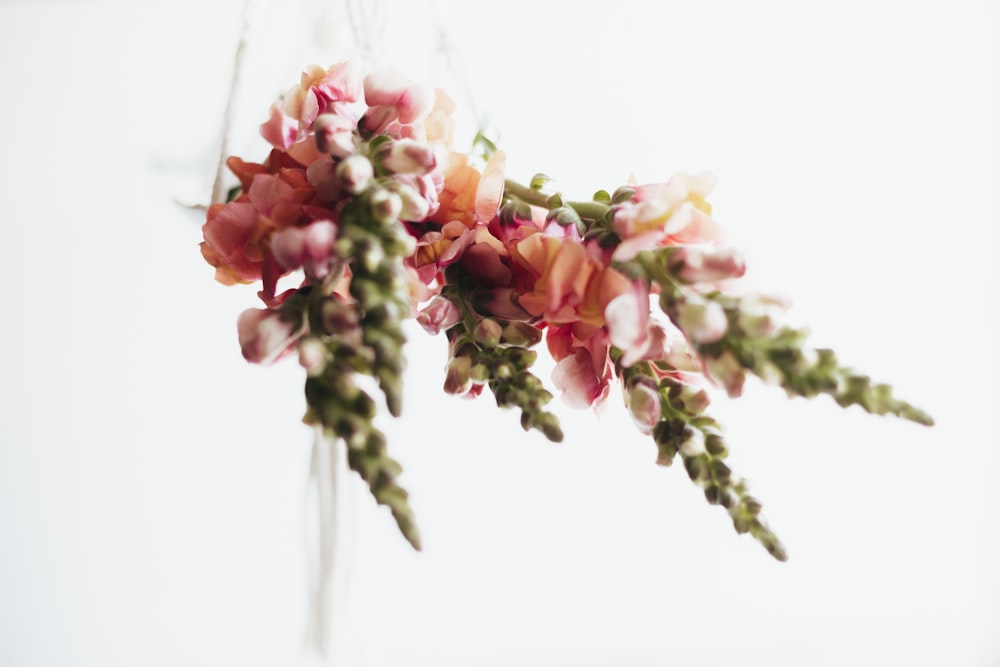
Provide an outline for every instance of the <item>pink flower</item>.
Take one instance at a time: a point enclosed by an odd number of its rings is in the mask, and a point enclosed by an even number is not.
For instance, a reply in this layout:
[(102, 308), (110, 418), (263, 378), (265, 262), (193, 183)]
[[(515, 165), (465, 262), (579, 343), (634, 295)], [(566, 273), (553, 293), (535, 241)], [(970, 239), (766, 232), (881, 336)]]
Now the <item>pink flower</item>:
[(369, 74), (364, 80), (364, 92), (365, 100), (369, 107), (365, 120), (365, 125), (368, 130), (378, 133), (384, 131), (392, 122), (397, 121), (404, 125), (412, 124), (425, 118), (431, 111), (435, 104), (435, 93), (430, 87), (412, 82), (396, 71), (387, 69)]
[(421, 309), (416, 320), (429, 334), (436, 335), (442, 330), (446, 330), (459, 322), (462, 318), (460, 310), (451, 300), (440, 296), (435, 296), (428, 305)]
[(248, 257), (246, 250), (251, 243), (257, 227), (258, 214), (250, 202), (233, 202), (226, 204), (216, 204), (209, 209), (207, 221), (203, 227), (205, 241), (201, 245), (202, 256), (216, 268), (216, 280), (228, 285), (251, 282), (261, 277), (261, 259)]
[(322, 216), (329, 216), (333, 212), (312, 203), (316, 196), (316, 190), (307, 180), (305, 170), (285, 153), (273, 150), (265, 164), (254, 164), (231, 158), (229, 166), (239, 178), (244, 191), (235, 201), (210, 207), (203, 230), (205, 241), (200, 247), (207, 262), (216, 268), (216, 279), (225, 284), (246, 283), (263, 278), (265, 302), (274, 295), (275, 284), (282, 271), (269, 253), (270, 237), (276, 232)]
[(281, 267), (288, 271), (302, 267), (310, 280), (323, 281), (330, 273), (333, 248), (337, 227), (331, 220), (318, 220), (304, 227), (291, 227), (275, 233), (271, 240), (271, 250), (274, 257)]
[(262, 124), (260, 128), (260, 135), (274, 147), (284, 151), (288, 148), (297, 140), (299, 129), (299, 124), (297, 120), (283, 114), (281, 102), (275, 102), (271, 107), (269, 120)]
[(345, 62), (335, 65), (327, 70), (315, 65), (311, 66), (303, 73), (299, 84), (289, 89), (280, 101), (272, 105), (270, 119), (261, 126), (261, 135), (276, 148), (286, 150), (307, 133), (318, 116), (337, 103), (348, 103), (356, 101), (360, 96), (361, 88), (353, 62)]
[(351, 103), (360, 99), (363, 87), (354, 61), (347, 61), (333, 65), (327, 70), (315, 65), (309, 67), (301, 76), (299, 85), (291, 88), (283, 98), (283, 109), (286, 114), (297, 119), (309, 126), (319, 114), (324, 113), (331, 104), (340, 102)]
[(716, 179), (710, 174), (691, 175), (686, 173), (679, 173), (666, 183), (638, 186), (632, 200), (617, 210), (613, 223), (614, 232), (623, 240), (615, 250), (612, 259), (622, 262), (632, 260), (638, 252), (664, 245), (677, 245), (719, 240), (723, 235), (723, 230), (711, 217), (711, 207), (705, 199), (714, 187)]
[(651, 316), (649, 295), (643, 282), (635, 282), (632, 290), (617, 297), (608, 304), (605, 314), (611, 344), (623, 351), (622, 366), (629, 367), (641, 361), (664, 361), (670, 368), (682, 371), (701, 371), (701, 362), (683, 334), (672, 323), (655, 321)]
[(563, 400), (571, 407), (579, 409), (586, 408), (606, 398), (609, 390), (607, 382), (604, 382), (595, 369), (591, 355), (586, 348), (578, 347), (570, 354), (557, 363), (552, 375), (552, 379), (556, 388), (563, 392)]
[(507, 255), (506, 251), (488, 232), (485, 227), (479, 226), (473, 230), (465, 232), (466, 237), (471, 235), (473, 242), (467, 246), (461, 254), (461, 264), (468, 274), (475, 279), (479, 287), (490, 288), (501, 288), (510, 284), (512, 273), (509, 267), (502, 259)]
[(732, 247), (705, 247), (693, 246), (679, 248), (673, 252), (670, 258), (670, 263), (672, 271), (683, 280), (689, 283), (716, 282), (728, 279), (742, 277), (745, 272), (745, 263), (741, 253)]
[(553, 382), (558, 389), (564, 392), (563, 398), (571, 407), (580, 408), (591, 406), (599, 408), (608, 396), (610, 391), (610, 381), (613, 376), (614, 369), (609, 357), (609, 341), (605, 332), (601, 329), (589, 332), (589, 337), (580, 340), (573, 331), (579, 326), (549, 327), (546, 339), (547, 347), (554, 360), (558, 362), (552, 374)]
[(502, 319), (523, 322), (532, 319), (532, 315), (521, 307), (518, 300), (519, 292), (512, 288), (501, 288), (482, 292), (486, 297), (481, 307), (477, 309)]
[(238, 318), (237, 325), (239, 342), (245, 359), (252, 363), (269, 364), (293, 351), (297, 340), (304, 332), (304, 327), (297, 327), (280, 312), (272, 309), (249, 309), (242, 312)]
[(420, 176), (405, 174), (395, 174), (393, 178), (396, 192), (400, 198), (402, 205), (400, 215), (402, 219), (413, 222), (420, 222), (425, 220), (439, 209), (438, 189), (431, 174)]

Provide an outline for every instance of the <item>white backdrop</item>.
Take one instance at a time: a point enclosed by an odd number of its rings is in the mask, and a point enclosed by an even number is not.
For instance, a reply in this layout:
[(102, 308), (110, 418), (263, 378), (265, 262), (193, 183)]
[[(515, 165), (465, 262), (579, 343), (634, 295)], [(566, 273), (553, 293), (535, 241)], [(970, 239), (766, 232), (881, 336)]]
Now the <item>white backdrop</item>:
[[(1000, 148), (1000, 13), (994, 2), (737, 2), (565, 4), (508, 0), (502, 3), (442, 2), (390, 2), (384, 42), (387, 59), (412, 77), (467, 89), (498, 131), (514, 178), (545, 170), (577, 197), (622, 183), (632, 172), (642, 181), (664, 180), (678, 170), (713, 170), (720, 178), (714, 209), (750, 258), (750, 282), (793, 299), (793, 318), (810, 323), (814, 338), (936, 416), (933, 430), (838, 409), (829, 400), (792, 401), (756, 382), (738, 403), (719, 397), (714, 411), (728, 425), (734, 468), (751, 481), (791, 558), (778, 564), (703, 499), (681, 470), (657, 468), (654, 448), (611, 408), (603, 418), (560, 408), (568, 438), (558, 447), (521, 432), (515, 415), (442, 395), (444, 344), (413, 327), (405, 417), (386, 425), (422, 528), (426, 551), (412, 554), (384, 512), (369, 511), (370, 556), (361, 598), (373, 607), (368, 664), (393, 666), (566, 665), (1000, 665), (1000, 539), (996, 413)], [(4, 312), (0, 354), (0, 665), (302, 665), (307, 587), (304, 506), (310, 433), (302, 424), (301, 371), (293, 362), (266, 370), (244, 364), (235, 338), (235, 317), (254, 302), (253, 289), (222, 288), (199, 256), (200, 220), (173, 202), (207, 199), (243, 2), (214, 3), (15, 2), (0, 4), (0, 104)], [(302, 66), (346, 55), (342, 8), (305, 2), (265, 5), (254, 21), (233, 150), (248, 158), (265, 155), (254, 128)], [(457, 77), (436, 54), (435, 24), (443, 24), (464, 74)]]

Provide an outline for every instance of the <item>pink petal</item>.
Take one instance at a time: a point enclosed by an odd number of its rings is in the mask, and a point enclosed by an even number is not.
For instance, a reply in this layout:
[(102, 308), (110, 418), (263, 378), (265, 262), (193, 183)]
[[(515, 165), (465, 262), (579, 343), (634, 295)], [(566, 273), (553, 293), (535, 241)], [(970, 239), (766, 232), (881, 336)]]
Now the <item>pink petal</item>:
[(485, 167), (477, 188), (475, 199), (475, 213), (478, 220), (489, 222), (497, 214), (504, 190), (504, 180), (506, 161), (505, 153), (498, 151), (490, 157)]
[(561, 391), (564, 401), (571, 407), (580, 409), (590, 407), (601, 394), (601, 384), (595, 372), (590, 354), (585, 348), (577, 348), (572, 355), (566, 357), (558, 363), (553, 371), (552, 378), (554, 385)]
[(264, 215), (269, 215), (276, 204), (289, 200), (293, 197), (293, 190), (291, 186), (283, 181), (275, 174), (256, 174), (253, 179), (248, 193), (250, 201), (258, 212)]
[(302, 334), (302, 330), (296, 331), (291, 323), (284, 320), (277, 311), (266, 309), (247, 309), (240, 314), (237, 323), (238, 336), (243, 355), (249, 361), (253, 363), (269, 364), (288, 353)]
[(298, 130), (298, 122), (284, 114), (280, 103), (276, 103), (271, 106), (270, 119), (260, 126), (260, 135), (274, 147), (284, 151), (295, 142)]
[(421, 326), (430, 334), (437, 335), (441, 330), (445, 330), (458, 323), (461, 319), (461, 313), (457, 306), (447, 298), (437, 296), (432, 299), (430, 303), (420, 311), (416, 319)]

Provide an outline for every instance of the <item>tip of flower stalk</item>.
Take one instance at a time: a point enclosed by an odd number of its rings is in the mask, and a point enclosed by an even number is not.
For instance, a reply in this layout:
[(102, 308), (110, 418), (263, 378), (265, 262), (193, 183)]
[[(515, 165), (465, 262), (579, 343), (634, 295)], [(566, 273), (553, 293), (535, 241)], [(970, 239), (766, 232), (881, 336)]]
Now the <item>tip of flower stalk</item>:
[(910, 409), (904, 412), (901, 416), (905, 419), (909, 420), (924, 426), (931, 427), (935, 425), (935, 420), (927, 413), (910, 405)]

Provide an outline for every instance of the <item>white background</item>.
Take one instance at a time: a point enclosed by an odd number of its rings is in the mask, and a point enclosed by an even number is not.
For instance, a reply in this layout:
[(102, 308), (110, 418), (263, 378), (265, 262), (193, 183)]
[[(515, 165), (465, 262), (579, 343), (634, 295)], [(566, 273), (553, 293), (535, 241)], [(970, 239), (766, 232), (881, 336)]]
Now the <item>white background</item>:
[[(425, 552), (411, 553), (383, 511), (365, 511), (369, 544), (359, 598), (370, 602), (368, 663), (390, 666), (567, 665), (1000, 665), (1000, 555), (997, 357), (1000, 13), (995, 2), (745, 2), (560, 4), (509, 0), (502, 3), (448, 2), (392, 2), (383, 38), (386, 59), (412, 77), (467, 91), (499, 131), (513, 178), (545, 170), (576, 198), (636, 175), (643, 182), (663, 180), (680, 170), (716, 172), (715, 213), (749, 255), (751, 284), (791, 297), (793, 320), (810, 323), (815, 339), (936, 416), (933, 430), (835, 407), (829, 399), (788, 401), (779, 390), (753, 382), (740, 402), (718, 397), (713, 411), (728, 425), (733, 467), (748, 478), (791, 557), (777, 564), (749, 538), (736, 536), (723, 512), (707, 505), (681, 469), (654, 466), (655, 448), (626, 422), (614, 397), (605, 417), (559, 409), (568, 435), (560, 447), (521, 432), (515, 415), (441, 394), (445, 345), (412, 328), (406, 415), (385, 425), (424, 533)], [(302, 372), (292, 361), (266, 370), (244, 364), (235, 338), (235, 316), (255, 301), (253, 289), (221, 287), (199, 255), (200, 217), (172, 201), (203, 202), (208, 196), (243, 3), (16, 2), (0, 4), (0, 171), (3, 308), (0, 353), (0, 665), (305, 665), (306, 581), (305, 500), (310, 434), (300, 422)], [(266, 154), (254, 128), (305, 64), (340, 60), (349, 50), (341, 6), (304, 2), (264, 6), (253, 22), (233, 149), (250, 160)], [(435, 23), (445, 26), (463, 74), (456, 76), (436, 54)]]

